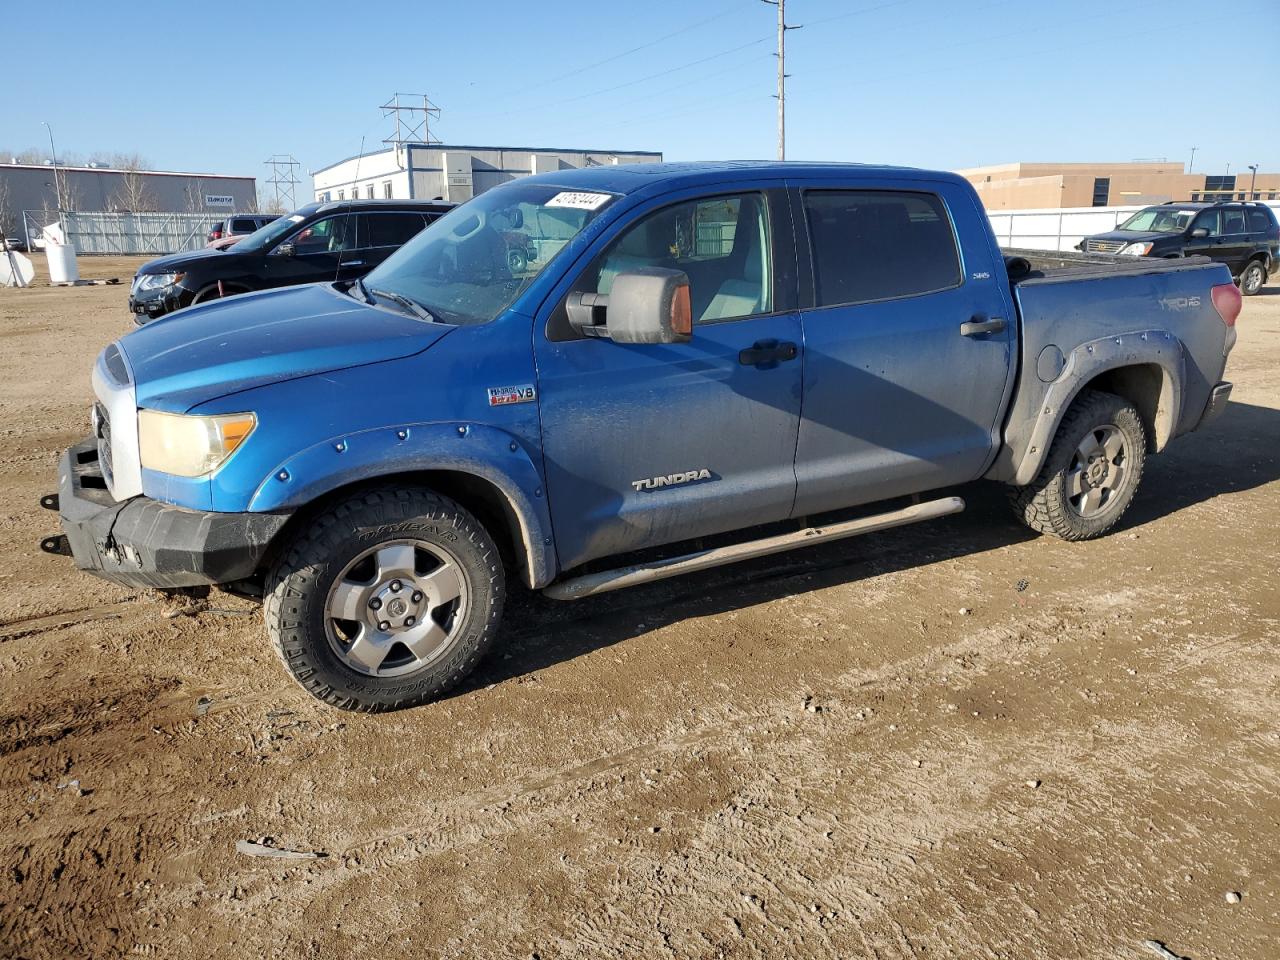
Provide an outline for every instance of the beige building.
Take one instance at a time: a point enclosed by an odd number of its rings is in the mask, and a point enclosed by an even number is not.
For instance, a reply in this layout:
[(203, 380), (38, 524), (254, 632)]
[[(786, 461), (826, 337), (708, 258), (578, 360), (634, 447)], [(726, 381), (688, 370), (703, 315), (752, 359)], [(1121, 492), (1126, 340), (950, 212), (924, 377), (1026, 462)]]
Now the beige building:
[(1182, 164), (1159, 161), (1118, 163), (1014, 163), (957, 170), (974, 185), (988, 211), (1047, 208), (1143, 205), (1175, 200), (1239, 199), (1276, 200), (1280, 195), (1280, 173), (1255, 173), (1248, 169), (1232, 175), (1210, 175), (1184, 172)]

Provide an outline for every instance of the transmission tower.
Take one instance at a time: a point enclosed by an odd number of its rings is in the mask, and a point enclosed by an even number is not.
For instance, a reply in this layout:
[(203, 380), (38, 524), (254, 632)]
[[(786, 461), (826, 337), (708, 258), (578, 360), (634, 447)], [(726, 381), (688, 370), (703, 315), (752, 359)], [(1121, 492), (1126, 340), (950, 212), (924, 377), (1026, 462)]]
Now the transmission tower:
[(293, 211), (297, 206), (295, 195), (297, 185), (301, 182), (297, 175), (300, 164), (291, 154), (275, 154), (263, 162), (269, 167), (269, 176), (265, 182), (273, 188), (275, 203), (286, 211)]
[(392, 99), (380, 107), (384, 117), (395, 116), (395, 132), (381, 142), (394, 147), (397, 157), (405, 144), (437, 144), (442, 142), (430, 134), (430, 121), (440, 119), (441, 109), (432, 103), (426, 94), (406, 94), (396, 93)]

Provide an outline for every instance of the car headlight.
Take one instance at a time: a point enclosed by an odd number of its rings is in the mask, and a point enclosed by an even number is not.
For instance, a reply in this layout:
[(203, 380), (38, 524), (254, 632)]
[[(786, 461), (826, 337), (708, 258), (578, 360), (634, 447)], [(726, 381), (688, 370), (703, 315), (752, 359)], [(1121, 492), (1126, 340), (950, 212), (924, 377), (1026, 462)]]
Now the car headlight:
[(1135, 242), (1126, 245), (1118, 251), (1118, 255), (1144, 256), (1148, 254), (1153, 245), (1151, 242)]
[(240, 446), (257, 425), (254, 413), (243, 413), (207, 416), (184, 415), (141, 409), (138, 414), (139, 448), (141, 464), (145, 468), (177, 476), (196, 477), (207, 475), (219, 468)]
[(176, 284), (182, 280), (185, 275), (184, 273), (166, 273), (160, 274), (139, 275), (134, 288), (139, 291), (165, 288)]

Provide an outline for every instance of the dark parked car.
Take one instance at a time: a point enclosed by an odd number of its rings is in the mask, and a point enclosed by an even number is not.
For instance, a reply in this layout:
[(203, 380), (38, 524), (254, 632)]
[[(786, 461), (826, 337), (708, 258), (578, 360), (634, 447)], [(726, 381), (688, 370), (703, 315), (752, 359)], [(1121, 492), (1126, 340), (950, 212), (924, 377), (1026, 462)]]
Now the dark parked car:
[(401, 200), (361, 200), (310, 204), (257, 230), (227, 249), (208, 248), (166, 256), (146, 263), (134, 277), (129, 304), (138, 325), (190, 305), (234, 294), (314, 282), (350, 281), (362, 277), (427, 225), (452, 207), (451, 203)]
[(232, 236), (246, 236), (277, 219), (279, 215), (271, 214), (245, 214), (232, 216), (226, 220), (214, 223), (206, 236), (207, 243), (211, 244)]
[(1170, 258), (1202, 255), (1227, 265), (1245, 295), (1256, 294), (1280, 264), (1280, 226), (1271, 208), (1259, 202), (1218, 201), (1214, 202), (1171, 202), (1139, 210), (1113, 231), (1085, 238), (1076, 246), (1084, 252)]

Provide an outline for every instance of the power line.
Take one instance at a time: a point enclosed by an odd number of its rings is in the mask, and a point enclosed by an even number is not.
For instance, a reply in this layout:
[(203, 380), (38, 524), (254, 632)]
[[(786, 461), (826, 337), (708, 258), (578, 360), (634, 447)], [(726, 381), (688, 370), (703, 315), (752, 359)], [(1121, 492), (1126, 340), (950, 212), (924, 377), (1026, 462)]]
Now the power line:
[(738, 5), (734, 4), (718, 13), (680, 28), (655, 39), (549, 79), (528, 88), (535, 89), (581, 74), (644, 50), (704, 25), (726, 17), (738, 9)]
[[(536, 108), (541, 110), (554, 109), (650, 81), (708, 62), (715, 60), (766, 42), (769, 37), (762, 37), (743, 44), (652, 74), (611, 86), (557, 101), (538, 104)], [(490, 117), (501, 117), (519, 114), (524, 115), (530, 112), (526, 106), (516, 109), (485, 114), (471, 114), (470, 119)]]

